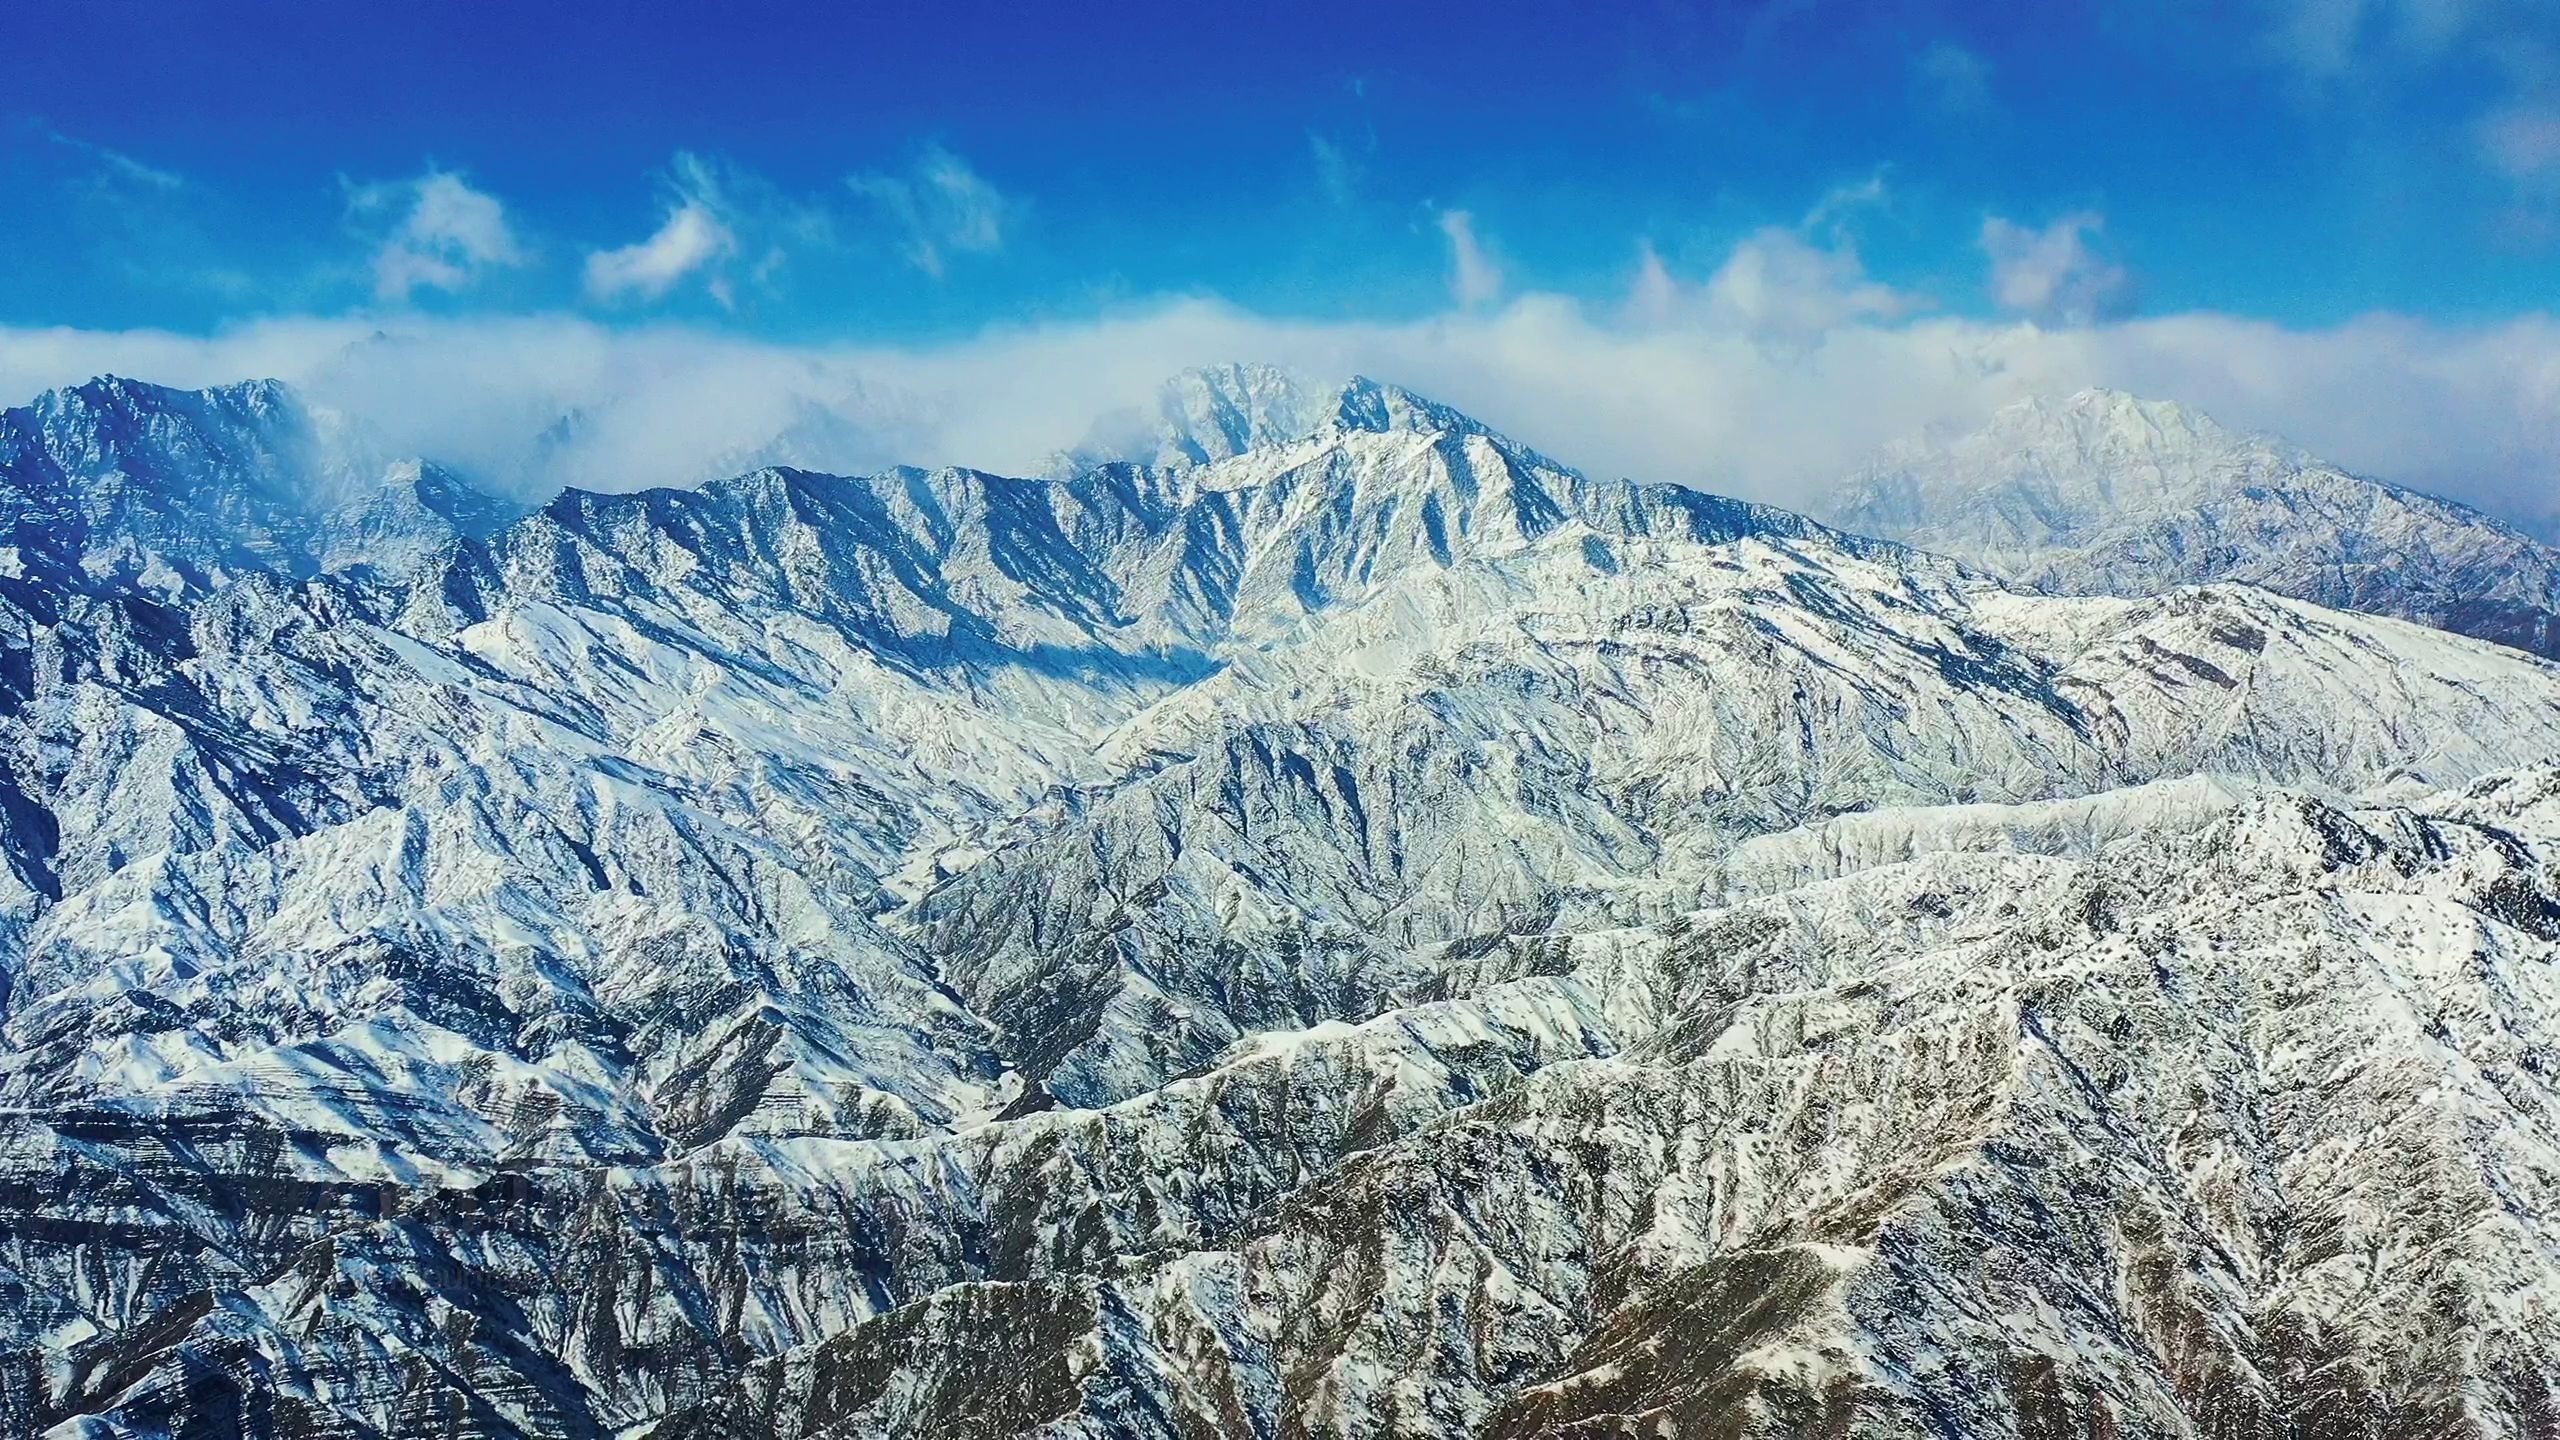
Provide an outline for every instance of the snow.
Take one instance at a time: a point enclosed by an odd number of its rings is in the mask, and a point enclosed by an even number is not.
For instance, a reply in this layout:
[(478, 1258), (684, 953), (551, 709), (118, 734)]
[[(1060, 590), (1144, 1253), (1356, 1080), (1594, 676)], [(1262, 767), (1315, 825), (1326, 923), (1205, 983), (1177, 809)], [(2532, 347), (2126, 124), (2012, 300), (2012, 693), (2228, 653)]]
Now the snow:
[[(374, 1433), (461, 1404), (527, 1433), (831, 1433), (1459, 1433), (1641, 1423), (1776, 1437), (1837, 1403), (1864, 1434), (2018, 1434), (2031, 1408), (2065, 1431), (2272, 1433), (2322, 1422), (2305, 1358), (2369, 1387), (2374, 1414), (2463, 1413), (2472, 1434), (2532, 1435), (2560, 1354), (2560, 669), (2368, 589), (2356, 614), (2237, 582), (2307, 572), (2323, 546), (2400, 545), (2518, 605), (2539, 561), (2490, 525), (2163, 406), (2098, 394), (2030, 406), (1869, 482), (1870, 501), (2024, 583), (1759, 507), (1578, 474), (1404, 390), (1230, 366), (1176, 381), (1151, 413), (1112, 420), (1049, 482), (943, 469), (845, 478), (766, 468), (684, 494), (579, 495), (493, 525), (434, 468), (361, 456), (315, 477), (279, 458), (313, 418), (280, 388), (190, 395), (103, 381), (8, 414), (0, 476), (42, 514), (118, 511), (93, 552), (18, 547), (0, 638), (43, 661), (1, 703), (0, 872), (0, 1292), (45, 1393), (0, 1397), (0, 1428), (64, 1434), (166, 1431), (212, 1372)], [(2058, 594), (2060, 556), (2109, 526), (2258, 505), (2254, 490), (2320, 498), (2300, 546)], [(141, 588), (173, 607), (162, 627), (120, 602)]]
[(1974, 434), (1896, 447), (1847, 480), (1817, 508), (1835, 524), (1952, 555), (2050, 593), (2146, 596), (2201, 581), (2236, 580), (2325, 605), (2396, 615), (2549, 654), (2560, 654), (2560, 551), (2466, 506), (2340, 470), (2272, 438), (2238, 434), (2183, 406), (2106, 391), (2085, 391), (2064, 399), (2031, 399), (2007, 408)]

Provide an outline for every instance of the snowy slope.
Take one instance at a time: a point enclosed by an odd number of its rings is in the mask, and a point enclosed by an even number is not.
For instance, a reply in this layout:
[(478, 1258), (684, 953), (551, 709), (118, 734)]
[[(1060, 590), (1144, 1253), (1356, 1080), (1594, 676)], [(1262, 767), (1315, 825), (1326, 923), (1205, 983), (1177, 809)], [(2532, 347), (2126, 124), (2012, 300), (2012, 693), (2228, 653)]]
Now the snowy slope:
[(435, 466), (385, 458), (342, 416), (308, 405), (279, 382), (261, 380), (192, 393), (104, 376), (0, 413), (0, 512), (8, 516), (13, 569), (67, 567), (84, 577), (166, 600), (257, 573), (303, 574), (361, 564), (412, 565), (447, 540), (493, 534), (520, 512)]
[(2023, 585), (2055, 593), (2145, 595), (2183, 584), (2236, 580), (2333, 607), (2389, 614), (2546, 654), (2560, 653), (2560, 551), (2466, 506), (2348, 473), (2265, 437), (2238, 434), (2183, 406), (2088, 390), (2062, 400), (2029, 400), (2000, 411), (1982, 430), (1946, 443), (1901, 446), (1843, 484), (1818, 509), (1832, 523), (1967, 559)]
[(1038, 1435), (1711, 1433), (2540, 1436), (2556, 1414), (2560, 1019), (2560, 669), (2514, 650), (2226, 583), (2089, 599), (2016, 591), (1958, 563), (1695, 492), (1591, 479), (1394, 386), (1226, 369), (1176, 381), (1150, 443), (1049, 481), (910, 469), (852, 478), (764, 468), (690, 492), (572, 493), (497, 526), (430, 466), (327, 494), (257, 426), (296, 403), (85, 387), (12, 462), (51, 560), (0, 582), (21, 662), (0, 689), (0, 1429), (43, 1434)]

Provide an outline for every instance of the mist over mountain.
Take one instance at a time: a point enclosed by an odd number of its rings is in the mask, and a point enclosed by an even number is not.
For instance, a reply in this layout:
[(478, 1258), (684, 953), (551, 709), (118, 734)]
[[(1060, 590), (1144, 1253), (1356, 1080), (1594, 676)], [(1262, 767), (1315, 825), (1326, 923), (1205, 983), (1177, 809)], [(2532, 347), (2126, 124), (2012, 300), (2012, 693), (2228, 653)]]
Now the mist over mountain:
[[(1849, 327), (1795, 356), (1726, 335), (1628, 326), (1559, 295), (1524, 295), (1498, 310), (1395, 324), (1282, 322), (1199, 297), (1140, 304), (1086, 324), (1018, 325), (933, 345), (781, 344), (677, 325), (613, 327), (565, 316), (258, 321), (209, 337), (0, 330), (0, 396), (18, 396), (101, 371), (193, 386), (271, 375), (381, 433), (387, 454), (429, 457), (491, 490), (536, 502), (564, 484), (609, 491), (702, 483), (759, 456), (831, 473), (867, 473), (897, 463), (966, 465), (1009, 474), (1047, 473), (1052, 456), (1094, 438), (1097, 417), (1150, 413), (1167, 374), (1242, 359), (1289, 372), (1318, 391), (1357, 372), (1395, 378), (1584, 468), (1806, 509), (1889, 442), (1935, 430), (1968, 433), (2005, 404), (2097, 386), (2182, 401), (2242, 428), (2279, 432), (2350, 469), (2465, 502), (2517, 523), (2549, 524), (2560, 460), (2539, 322), (2485, 329), (2373, 323), (2281, 332), (2231, 317), (2169, 316), (2080, 331), (1922, 317), (1890, 329)], [(833, 415), (842, 448), (768, 450), (777, 437), (817, 413)]]
[[(1237, 364), (1191, 372), (1077, 427), (1042, 479), (950, 467), (807, 468), (866, 439), (785, 398), (718, 439), (739, 469), (697, 485), (493, 498), (478, 468), (273, 382), (188, 392), (100, 379), (0, 416), (0, 1193), (0, 1430), (69, 1436), (1570, 1435), (2546, 1435), (2560, 1415), (2560, 667), (2550, 663), (2551, 551), (2482, 513), (2338, 470), (2173, 405), (2100, 392), (2029, 404), (1850, 476), (1819, 518), (1684, 487), (1589, 475), (1398, 384)], [(591, 413), (528, 402), (521, 444), (574, 452)]]
[(2022, 584), (2056, 593), (2141, 595), (2202, 581), (2239, 580), (2321, 604), (2403, 617), (2543, 653), (2560, 654), (2560, 551), (2471, 507), (2343, 471), (2273, 438), (2237, 433), (2186, 407), (2104, 391), (2084, 391), (2061, 400), (2031, 400), (2003, 409), (1980, 431), (1941, 443), (1900, 446), (1846, 481), (1817, 511), (1843, 526), (1959, 556)]

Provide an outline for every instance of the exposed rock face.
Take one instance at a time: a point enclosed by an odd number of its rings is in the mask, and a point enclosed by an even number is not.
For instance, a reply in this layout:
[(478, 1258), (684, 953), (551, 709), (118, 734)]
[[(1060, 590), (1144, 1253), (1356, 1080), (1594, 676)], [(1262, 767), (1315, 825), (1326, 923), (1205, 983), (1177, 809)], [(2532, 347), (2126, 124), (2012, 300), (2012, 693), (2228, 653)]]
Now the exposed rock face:
[(2393, 615), (2550, 656), (2560, 654), (2560, 551), (2469, 507), (2346, 472), (2271, 439), (2235, 433), (2184, 406), (2089, 390), (2062, 400), (2031, 400), (2003, 410), (1985, 429), (1947, 444), (1901, 447), (1850, 479), (1819, 508), (1835, 524), (1963, 558), (2026, 586), (2060, 594), (2146, 595), (2187, 584), (2240, 581), (2333, 607)]
[[(1189, 380), (1175, 465), (1108, 460), (1055, 483), (921, 470), (850, 479), (766, 469), (686, 493), (571, 494), (510, 523), (428, 468), (347, 508), (258, 428), (291, 404), (117, 390), (88, 424), (201, 468), (49, 420), (0, 612), (19, 661), (0, 691), (0, 1431), (67, 1435), (918, 1435), (2543, 1436), (2559, 1425), (2560, 669), (2505, 648), (2225, 584), (2130, 599), (2053, 597), (1764, 507), (1578, 475), (1416, 396), (1364, 381), (1319, 398), (1225, 371)], [(149, 473), (152, 501), (104, 521), (85, 484)]]

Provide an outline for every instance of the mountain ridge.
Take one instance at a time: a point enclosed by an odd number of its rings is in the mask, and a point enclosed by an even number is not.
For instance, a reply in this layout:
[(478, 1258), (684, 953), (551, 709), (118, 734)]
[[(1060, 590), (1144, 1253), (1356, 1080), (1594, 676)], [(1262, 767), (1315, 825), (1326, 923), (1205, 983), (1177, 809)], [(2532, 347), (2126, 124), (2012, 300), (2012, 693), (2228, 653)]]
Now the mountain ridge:
[(425, 542), (379, 563), (244, 568), (159, 592), (75, 569), (0, 586), (23, 666), (0, 698), (0, 1227), (0, 1428), (67, 1439), (219, 1425), (247, 1434), (824, 1435), (1567, 1434), (1633, 1420), (1743, 1436), (2316, 1431), (2379, 1415), (2400, 1434), (2523, 1437), (2553, 1413), (2560, 1041), (2560, 668), (2496, 645), (2221, 582), (2138, 597), (2038, 595), (1956, 561), (1746, 502), (1583, 475), (1391, 386), (1349, 387), (1300, 435), (1306, 401), (1248, 382), (1178, 465), (1104, 460), (1063, 481), (908, 468), (855, 478), (764, 468), (688, 491), (569, 492), (481, 534), (378, 527)]
[(359, 564), (409, 565), (444, 540), (491, 533), (514, 517), (517, 507), (482, 493), (442, 466), (384, 456), (343, 415), (309, 404), (280, 380), (256, 380), (191, 392), (103, 375), (0, 412), (0, 501), (12, 514), (12, 548), (107, 586), (143, 589), (166, 598), (215, 587), (234, 577), (269, 572), (301, 576)]
[(2028, 400), (2006, 408), (1970, 436), (1894, 449), (1845, 481), (1815, 508), (1832, 522), (1959, 556), (2023, 585), (2059, 593), (2147, 594), (2178, 584), (2234, 579), (2336, 607), (2395, 615), (2550, 656), (2560, 644), (2560, 551), (2470, 506), (2347, 472), (2266, 436), (2241, 435), (2175, 403), (2146, 401), (2115, 391), (2083, 391), (2062, 401)]

